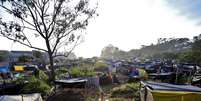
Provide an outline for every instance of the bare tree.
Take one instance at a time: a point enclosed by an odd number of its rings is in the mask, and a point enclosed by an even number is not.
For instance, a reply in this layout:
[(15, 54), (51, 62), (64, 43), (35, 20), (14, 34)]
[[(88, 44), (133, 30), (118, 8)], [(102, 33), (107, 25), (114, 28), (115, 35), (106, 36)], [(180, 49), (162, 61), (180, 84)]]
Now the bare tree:
[[(0, 9), (1, 13), (0, 18), (0, 35), (8, 39), (34, 49), (42, 51), (47, 52), (49, 56), (50, 65), (51, 73), (50, 79), (51, 81), (55, 79), (55, 76), (53, 64), (53, 60), (56, 55), (57, 51), (61, 48), (66, 47), (70, 47), (69, 54), (81, 41), (82, 34), (85, 30), (87, 25), (88, 25), (89, 19), (93, 18), (96, 14), (97, 4), (91, 6), (88, 0), (1, 0)], [(32, 44), (37, 41), (39, 41), (47, 47), (39, 47), (38, 44)], [(12, 19), (8, 18), (12, 16)]]

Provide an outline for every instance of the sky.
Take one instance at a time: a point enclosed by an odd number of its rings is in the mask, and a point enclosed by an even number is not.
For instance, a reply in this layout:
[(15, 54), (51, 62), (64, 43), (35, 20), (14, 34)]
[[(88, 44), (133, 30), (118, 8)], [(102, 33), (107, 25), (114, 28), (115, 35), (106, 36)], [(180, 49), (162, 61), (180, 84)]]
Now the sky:
[[(201, 20), (200, 18), (201, 14), (200, 10), (201, 10), (201, 0), (194, 0), (193, 2), (190, 0), (99, 0), (99, 3), (97, 12), (99, 16), (91, 20), (87, 29), (84, 42), (75, 48), (74, 52), (78, 57), (82, 56), (83, 57), (87, 57), (100, 56), (102, 49), (106, 46), (110, 44), (114, 45), (123, 50), (128, 51), (131, 49), (137, 49), (141, 47), (141, 45), (149, 45), (152, 43), (156, 43), (158, 38), (163, 38), (167, 37), (168, 38), (173, 37), (177, 38), (182, 37), (186, 37), (191, 38), (201, 33)], [(25, 49), (24, 47), (7, 40), (4, 38), (0, 38), (0, 49), (15, 50), (20, 50)]]

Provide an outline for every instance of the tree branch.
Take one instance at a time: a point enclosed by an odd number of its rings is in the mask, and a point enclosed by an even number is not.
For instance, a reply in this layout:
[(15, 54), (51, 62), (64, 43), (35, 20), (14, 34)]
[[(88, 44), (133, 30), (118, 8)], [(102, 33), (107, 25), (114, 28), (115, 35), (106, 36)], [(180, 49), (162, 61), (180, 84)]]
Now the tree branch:
[[(32, 18), (32, 19), (35, 25), (34, 26), (39, 34), (45, 39), (45, 36), (44, 36), (39, 24), (38, 24), (37, 20), (38, 21), (35, 17), (31, 9), (27, 3), (25, 2), (26, 5), (29, 10), (30, 14), (31, 12)], [(36, 16), (37, 16), (37, 15), (36, 14)]]
[[(49, 30), (53, 23), (53, 25), (55, 25), (55, 21), (57, 16), (58, 16), (59, 13), (63, 3), (64, 3), (65, 0), (61, 0), (63, 1), (59, 2), (58, 7), (56, 7), (56, 3), (54, 5), (54, 10), (53, 14), (52, 21), (48, 27), (47, 30)], [(49, 38), (51, 36), (54, 30), (54, 26), (53, 26), (48, 36)], [(56, 0), (56, 1), (57, 1), (58, 0)], [(56, 11), (55, 9), (56, 8)]]
[(2, 35), (8, 39), (13, 41), (16, 42), (20, 43), (21, 44), (30, 48), (31, 48), (39, 50), (46, 52), (47, 52), (47, 50), (36, 47), (33, 46), (25, 43), (18, 40), (14, 39), (2, 34)]
[(60, 40), (68, 35), (73, 31), (75, 30), (71, 29), (67, 34), (63, 35), (62, 36), (57, 38), (56, 42), (53, 48), (53, 53), (57, 47), (57, 46), (60, 42)]
[(79, 45), (81, 43), (78, 44), (79, 39), (78, 41), (77, 39), (74, 45), (67, 54), (68, 55), (56, 55), (52, 57), (55, 58), (59, 56), (61, 56), (68, 57), (72, 52), (75, 48), (75, 47)]
[[(6, 10), (10, 13), (14, 14), (14, 12), (6, 7), (1, 5), (0, 6), (0, 7), (4, 8)], [(35, 26), (21, 17), (22, 18), (18, 18), (20, 19), (27, 23), (28, 24), (34, 27), (35, 27)]]

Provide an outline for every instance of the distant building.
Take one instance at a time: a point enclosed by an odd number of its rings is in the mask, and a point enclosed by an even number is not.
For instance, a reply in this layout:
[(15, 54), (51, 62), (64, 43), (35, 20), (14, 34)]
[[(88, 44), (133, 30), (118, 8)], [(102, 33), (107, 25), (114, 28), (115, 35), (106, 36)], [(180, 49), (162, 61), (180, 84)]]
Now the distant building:
[[(19, 57), (24, 56), (32, 57), (33, 58), (32, 62), (35, 63), (33, 62), (37, 62), (38, 58), (41, 60), (43, 60), (43, 63), (48, 63), (49, 60), (48, 55), (47, 53), (33, 50), (31, 51), (14, 51), (0, 50), (0, 54), (2, 54), (4, 59), (2, 60), (4, 61), (0, 61), (1, 62), (19, 62)], [(39, 57), (37, 57), (33, 54), (37, 52), (38, 52), (42, 55)]]

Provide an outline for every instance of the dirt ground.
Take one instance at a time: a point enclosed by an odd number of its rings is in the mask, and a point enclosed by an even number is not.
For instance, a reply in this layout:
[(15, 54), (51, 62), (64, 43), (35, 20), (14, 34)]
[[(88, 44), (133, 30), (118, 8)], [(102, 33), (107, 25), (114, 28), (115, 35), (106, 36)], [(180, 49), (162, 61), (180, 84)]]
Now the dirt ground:
[(66, 90), (62, 90), (58, 91), (55, 95), (53, 95), (46, 100), (47, 101), (85, 101), (84, 98), (84, 93), (83, 95), (84, 91), (85, 90), (79, 89), (64, 89)]

